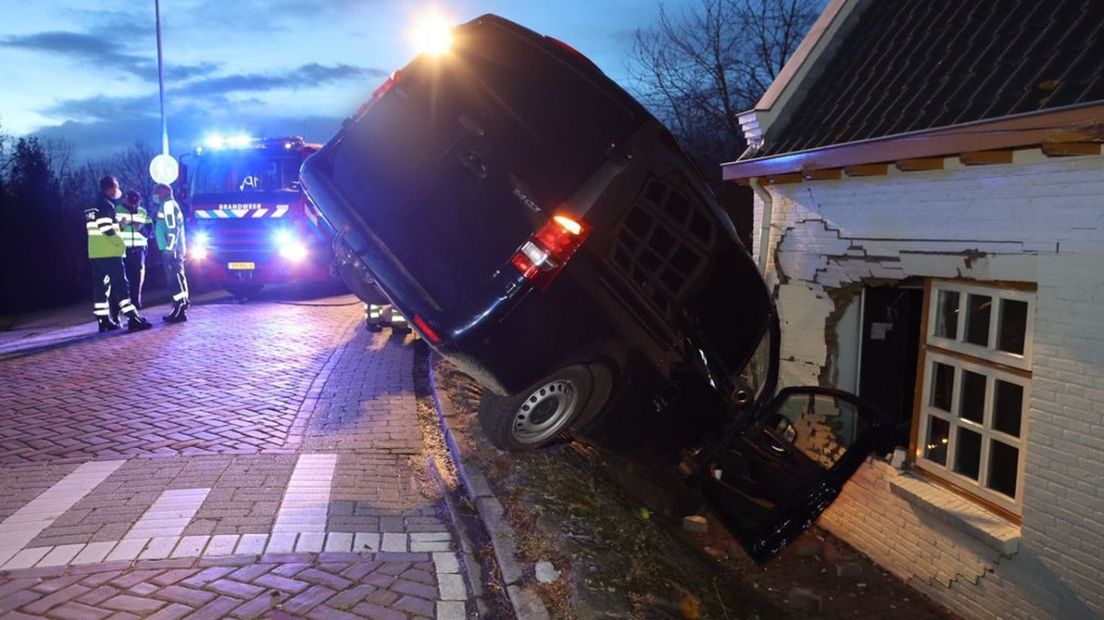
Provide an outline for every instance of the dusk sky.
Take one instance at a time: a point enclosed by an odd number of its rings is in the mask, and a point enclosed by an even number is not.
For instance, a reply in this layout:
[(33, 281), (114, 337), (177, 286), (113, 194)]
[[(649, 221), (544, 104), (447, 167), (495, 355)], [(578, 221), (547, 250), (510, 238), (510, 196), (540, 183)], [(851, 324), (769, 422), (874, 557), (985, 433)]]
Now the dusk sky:
[[(388, 0), (161, 0), (166, 75), (166, 105), (173, 153), (186, 150), (205, 133), (242, 131), (257, 135), (303, 135), (313, 141), (325, 141), (339, 124), (393, 70), (405, 64), (417, 53), (408, 34), (418, 14), (433, 6), (459, 23), (490, 11), (565, 41), (582, 51), (618, 82), (627, 85), (626, 65), (635, 29), (655, 23), (660, 0), (561, 0), (556, 3), (520, 0), (460, 0), (436, 3)], [(37, 134), (72, 141), (78, 157), (101, 156), (123, 148), (139, 139), (154, 145), (159, 143), (154, 0), (104, 0), (89, 2), (0, 0), (0, 68), (5, 94), (0, 100), (0, 130), (15, 135)], [(666, 9), (678, 11), (696, 0), (665, 0)]]

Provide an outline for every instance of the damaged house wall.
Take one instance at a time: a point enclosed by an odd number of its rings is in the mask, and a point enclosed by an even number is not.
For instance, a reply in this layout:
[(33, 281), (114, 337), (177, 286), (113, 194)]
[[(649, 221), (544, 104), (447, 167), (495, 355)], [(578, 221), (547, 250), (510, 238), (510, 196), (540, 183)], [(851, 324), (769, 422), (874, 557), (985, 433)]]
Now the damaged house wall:
[[(1031, 393), (1029, 404), (1022, 525), (1007, 522), (928, 481), (876, 460), (861, 469), (820, 523), (932, 598), (967, 617), (1035, 618), (1044, 617), (1078, 618), (1104, 615), (1104, 461), (1104, 157), (1046, 158), (1036, 149), (1016, 152), (1013, 164), (967, 167), (948, 157), (943, 171), (899, 172), (891, 166), (888, 175), (767, 186), (772, 201), (765, 276), (775, 292), (782, 323), (782, 384), (830, 384), (850, 376), (851, 357), (858, 348), (853, 325), (838, 325), (865, 286), (892, 283), (914, 276), (1037, 284)], [(755, 225), (758, 230), (763, 212), (762, 196), (756, 196)], [(996, 532), (999, 543), (978, 531)], [(962, 522), (985, 523), (962, 528)]]

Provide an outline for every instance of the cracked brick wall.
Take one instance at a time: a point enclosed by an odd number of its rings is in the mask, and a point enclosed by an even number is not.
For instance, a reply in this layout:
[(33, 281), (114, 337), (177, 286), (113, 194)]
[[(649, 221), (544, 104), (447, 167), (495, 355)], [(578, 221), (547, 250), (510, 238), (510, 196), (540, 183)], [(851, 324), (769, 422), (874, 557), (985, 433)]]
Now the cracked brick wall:
[[(920, 510), (891, 491), (892, 468), (882, 461), (866, 465), (822, 519), (822, 524), (931, 597), (970, 618), (1104, 617), (1104, 483), (1104, 317), (1104, 158), (1097, 156), (1057, 159), (1031, 150), (1016, 152), (1013, 164), (969, 168), (948, 157), (944, 170), (904, 173), (891, 168), (887, 176), (769, 186), (773, 205), (768, 239), (763, 249), (756, 234), (754, 252), (768, 251), (766, 277), (776, 293), (782, 322), (782, 383), (817, 384), (830, 379), (840, 346), (857, 347), (857, 343), (835, 343), (835, 322), (864, 285), (881, 285), (912, 276), (1034, 283), (1038, 285), (1020, 549), (1009, 557)], [(763, 204), (756, 197), (755, 230), (762, 222)]]

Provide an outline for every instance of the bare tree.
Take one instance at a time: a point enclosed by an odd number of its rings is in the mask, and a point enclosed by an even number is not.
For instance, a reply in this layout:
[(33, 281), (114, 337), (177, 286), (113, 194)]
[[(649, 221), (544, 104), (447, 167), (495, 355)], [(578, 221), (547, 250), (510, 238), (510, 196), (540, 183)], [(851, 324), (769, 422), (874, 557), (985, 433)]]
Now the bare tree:
[(153, 182), (149, 174), (149, 164), (156, 153), (151, 145), (142, 141), (137, 141), (124, 151), (92, 164), (92, 166), (100, 176), (110, 174), (117, 178), (123, 191), (135, 190), (147, 201), (152, 194)]
[(753, 106), (792, 54), (819, 13), (825, 0), (699, 0), (698, 6), (673, 13), (661, 5), (659, 22), (654, 28), (637, 31), (629, 69), (640, 98), (665, 122), (701, 164), (710, 167), (736, 156), (743, 150), (744, 142), (737, 115)]

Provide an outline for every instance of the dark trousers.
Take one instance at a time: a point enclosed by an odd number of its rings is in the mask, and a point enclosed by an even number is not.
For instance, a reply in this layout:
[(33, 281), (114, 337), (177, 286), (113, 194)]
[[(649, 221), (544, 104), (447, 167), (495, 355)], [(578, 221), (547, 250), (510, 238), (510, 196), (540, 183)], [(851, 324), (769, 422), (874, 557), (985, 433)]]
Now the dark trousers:
[(174, 311), (179, 307), (186, 306), (189, 302), (188, 298), (189, 294), (187, 281), (184, 269), (184, 258), (176, 257), (173, 252), (162, 252), (162, 263), (164, 266), (166, 277), (166, 282), (172, 297)]
[(144, 283), (146, 256), (146, 247), (127, 247), (126, 252), (125, 263), (126, 273), (130, 286), (131, 299), (137, 309), (142, 309), (142, 291)]
[(112, 302), (118, 307), (121, 313), (129, 318), (137, 318), (137, 311), (130, 299), (129, 285), (124, 267), (124, 262), (122, 256), (112, 258), (97, 258), (91, 259), (93, 276), (93, 299), (94, 313), (98, 319), (109, 318)]

